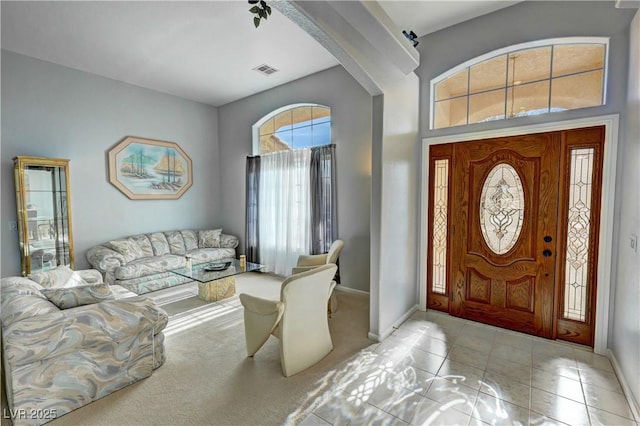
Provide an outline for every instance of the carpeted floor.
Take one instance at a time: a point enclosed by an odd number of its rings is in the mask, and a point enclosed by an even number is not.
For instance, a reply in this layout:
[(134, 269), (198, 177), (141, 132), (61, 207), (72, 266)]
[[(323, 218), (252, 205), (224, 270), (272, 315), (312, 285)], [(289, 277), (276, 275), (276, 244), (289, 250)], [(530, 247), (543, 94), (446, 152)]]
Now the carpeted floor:
[[(165, 329), (167, 361), (148, 378), (125, 388), (55, 420), (50, 425), (267, 425), (296, 424), (307, 416), (321, 401), (324, 394), (333, 391), (340, 367), (362, 349), (375, 343), (368, 339), (369, 299), (367, 295), (340, 291), (336, 292), (340, 306), (329, 321), (335, 349), (317, 365), (286, 379), (281, 372), (278, 340), (272, 337), (252, 359), (246, 356), (244, 338), (243, 311), (237, 296), (220, 302), (208, 303), (197, 299), (197, 286), (180, 288), (157, 292), (153, 296), (170, 315), (169, 326)], [(244, 292), (264, 297), (278, 299), (281, 278), (265, 274), (249, 273), (237, 277), (237, 294)]]

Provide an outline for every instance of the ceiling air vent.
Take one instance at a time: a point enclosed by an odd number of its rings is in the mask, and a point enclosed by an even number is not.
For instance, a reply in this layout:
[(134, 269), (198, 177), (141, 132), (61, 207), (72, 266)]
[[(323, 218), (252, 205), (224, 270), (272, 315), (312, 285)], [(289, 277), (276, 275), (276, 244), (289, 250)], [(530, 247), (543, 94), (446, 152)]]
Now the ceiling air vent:
[(267, 76), (272, 74), (278, 71), (278, 70), (266, 64), (263, 64), (252, 69), (256, 71), (257, 71)]

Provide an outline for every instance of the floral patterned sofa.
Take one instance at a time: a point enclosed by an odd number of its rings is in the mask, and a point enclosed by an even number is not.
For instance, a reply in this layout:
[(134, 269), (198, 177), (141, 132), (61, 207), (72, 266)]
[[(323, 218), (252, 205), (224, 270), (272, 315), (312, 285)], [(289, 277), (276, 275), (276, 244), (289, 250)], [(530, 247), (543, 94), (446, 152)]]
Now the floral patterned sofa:
[(87, 259), (92, 266), (103, 274), (105, 283), (120, 285), (137, 294), (141, 294), (190, 282), (190, 279), (171, 273), (170, 270), (185, 266), (185, 256), (190, 255), (194, 264), (216, 261), (228, 258), (235, 258), (238, 240), (235, 236), (223, 234), (221, 229), (209, 229), (205, 230), (178, 230), (136, 235), (115, 240), (93, 247), (87, 251)]
[[(148, 297), (136, 295), (120, 286), (112, 286), (102, 283), (102, 275), (96, 270), (73, 271), (62, 266), (54, 270), (30, 275), (30, 277), (8, 277), (0, 279), (0, 316), (2, 324), (3, 372), (5, 376), (7, 400), (9, 407), (5, 414), (8, 418), (10, 412), (14, 425), (39, 425), (87, 404), (148, 376), (165, 362), (163, 330), (168, 322), (167, 314)], [(55, 277), (65, 273), (69, 274), (62, 279), (62, 285), (55, 285)]]

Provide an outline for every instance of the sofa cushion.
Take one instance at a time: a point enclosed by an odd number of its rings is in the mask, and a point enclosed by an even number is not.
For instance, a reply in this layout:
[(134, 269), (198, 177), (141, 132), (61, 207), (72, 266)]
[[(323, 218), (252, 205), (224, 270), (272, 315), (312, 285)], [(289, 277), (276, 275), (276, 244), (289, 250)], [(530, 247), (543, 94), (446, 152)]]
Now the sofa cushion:
[(193, 250), (198, 248), (198, 237), (196, 232), (192, 230), (183, 230), (181, 232), (183, 236), (186, 251), (188, 251)]
[(186, 251), (184, 239), (180, 231), (169, 231), (164, 233), (166, 237), (168, 242), (171, 254), (184, 255)]
[(202, 230), (198, 232), (198, 248), (220, 248), (220, 238), (222, 233), (222, 229), (212, 229), (210, 230)]
[(218, 260), (234, 258), (236, 253), (234, 249), (224, 248), (203, 248), (201, 249), (193, 250), (189, 252), (195, 264), (214, 261)]
[(150, 257), (154, 256), (154, 254), (152, 246), (148, 236), (144, 234), (129, 237), (134, 240), (138, 245), (144, 257)]
[(53, 303), (61, 309), (67, 309), (79, 306), (102, 302), (102, 301), (115, 299), (115, 295), (111, 290), (109, 284), (99, 284), (69, 288), (63, 288), (43, 289), (41, 293), (45, 296)]
[(159, 256), (164, 255), (170, 253), (169, 244), (163, 232), (158, 232), (156, 233), (148, 234), (153, 248), (153, 252), (154, 256)]
[(69, 288), (88, 284), (78, 272), (71, 270), (67, 265), (62, 265), (50, 270), (29, 274), (28, 278), (46, 288)]
[(136, 241), (131, 238), (122, 238), (124, 239), (113, 240), (109, 241), (106, 246), (119, 253), (123, 256), (126, 262), (130, 262), (134, 260), (145, 256), (142, 251), (136, 242)]
[(149, 258), (141, 258), (120, 267), (115, 270), (115, 278), (118, 280), (123, 280), (145, 276), (176, 269), (184, 266), (185, 260), (183, 256), (167, 254), (162, 256), (156, 256)]

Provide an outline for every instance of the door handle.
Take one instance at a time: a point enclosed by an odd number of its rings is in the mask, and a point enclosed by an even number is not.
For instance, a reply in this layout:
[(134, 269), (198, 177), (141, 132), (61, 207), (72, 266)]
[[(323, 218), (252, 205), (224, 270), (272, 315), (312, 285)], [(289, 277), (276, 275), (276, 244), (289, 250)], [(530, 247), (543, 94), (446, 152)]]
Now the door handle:
[(552, 254), (551, 250), (547, 250), (549, 249), (545, 250), (544, 250), (542, 254), (543, 254), (544, 257), (548, 257), (552, 256)]

